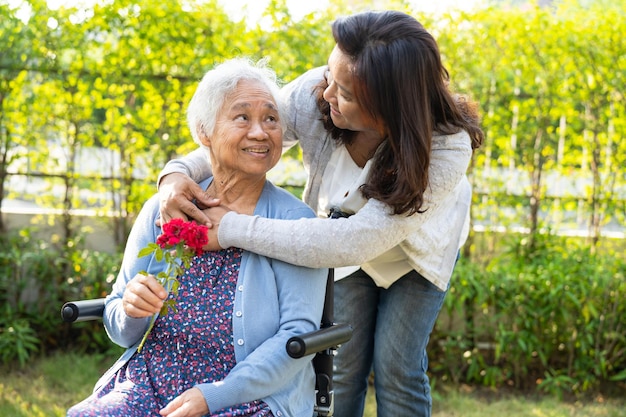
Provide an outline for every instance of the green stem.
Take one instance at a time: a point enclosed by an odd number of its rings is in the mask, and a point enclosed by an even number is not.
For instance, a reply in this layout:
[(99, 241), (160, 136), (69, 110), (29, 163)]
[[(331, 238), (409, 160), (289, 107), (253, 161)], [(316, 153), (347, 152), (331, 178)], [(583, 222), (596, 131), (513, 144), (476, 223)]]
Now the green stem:
[[(161, 285), (163, 285), (169, 293), (170, 289), (172, 285), (170, 281), (176, 281), (176, 276), (180, 274), (183, 271), (178, 271), (181, 269), (174, 258), (168, 258), (168, 254), (166, 254), (167, 269), (166, 272), (167, 278), (164, 279), (157, 277), (157, 279)], [(154, 326), (156, 319), (159, 315), (153, 315), (150, 324), (141, 341), (137, 349), (137, 352), (140, 352), (144, 345), (146, 341), (149, 334)], [(165, 313), (161, 310), (160, 315), (167, 314), (167, 312), (169, 309)]]
[(147, 339), (147, 338), (153, 327), (156, 320), (157, 315), (154, 315), (151, 320), (150, 324), (141, 341), (137, 349), (137, 352), (140, 352)]

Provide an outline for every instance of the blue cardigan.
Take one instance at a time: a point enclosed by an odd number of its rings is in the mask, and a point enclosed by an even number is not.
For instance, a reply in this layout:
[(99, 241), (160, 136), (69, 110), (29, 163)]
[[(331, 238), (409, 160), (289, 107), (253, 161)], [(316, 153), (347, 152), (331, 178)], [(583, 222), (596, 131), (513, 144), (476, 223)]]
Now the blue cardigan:
[[(237, 364), (222, 381), (196, 385), (202, 392), (211, 412), (230, 406), (259, 399), (267, 402), (275, 416), (295, 416), (311, 417), (314, 405), (314, 373), (310, 357), (295, 359), (289, 357), (284, 348), (289, 337), (318, 329), (324, 302), (327, 270), (301, 267), (243, 251), (233, 312), (233, 340)], [(107, 298), (104, 316), (104, 325), (111, 339), (120, 346), (129, 347), (118, 360), (99, 380), (94, 391), (105, 385), (132, 356), (149, 324), (150, 318), (135, 319), (127, 316), (123, 310), (121, 300), (126, 284), (142, 269), (153, 275), (164, 269), (164, 264), (149, 256), (138, 258), (136, 253), (150, 242), (154, 242), (162, 230), (154, 225), (159, 215), (159, 199), (155, 194), (142, 208), (130, 232), (121, 268), (112, 292)], [(309, 207), (286, 191), (266, 182), (254, 212), (258, 216), (281, 219), (295, 219), (315, 216)], [(200, 183), (204, 190), (212, 179)]]

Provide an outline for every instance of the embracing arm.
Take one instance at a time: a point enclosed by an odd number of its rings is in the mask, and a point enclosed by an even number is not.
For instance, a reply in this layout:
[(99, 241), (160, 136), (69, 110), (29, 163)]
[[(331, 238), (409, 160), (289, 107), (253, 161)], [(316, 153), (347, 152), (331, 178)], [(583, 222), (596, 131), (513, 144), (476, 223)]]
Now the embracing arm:
[(437, 212), (439, 204), (449, 198), (461, 182), (465, 180), (465, 173), (472, 154), (469, 137), (464, 131), (458, 134), (439, 138), (432, 152), (431, 158), (429, 187), (424, 195), (425, 201), (424, 207), (425, 211), (411, 216), (391, 214), (388, 206), (376, 200), (369, 200), (359, 212), (346, 219), (321, 219), (277, 220), (227, 213), (221, 220), (218, 232), (219, 246), (226, 247), (233, 246), (300, 265), (311, 267), (336, 267), (363, 264), (397, 245), (413, 233), (417, 233)]
[(219, 242), (222, 247), (236, 246), (261, 254), (296, 264), (311, 267), (337, 267), (361, 264), (381, 254), (395, 246), (414, 230), (413, 217), (389, 215), (385, 205), (371, 199), (359, 212), (349, 218), (331, 219), (318, 218), (294, 220), (278, 220), (259, 217), (242, 215), (230, 212), (223, 217), (219, 229)]
[(181, 173), (188, 176), (197, 183), (198, 183), (205, 179), (209, 178), (212, 174), (211, 166), (205, 150), (201, 148), (199, 148), (180, 158), (171, 160), (166, 164), (164, 168), (160, 173), (157, 182), (159, 186), (164, 176), (173, 173)]

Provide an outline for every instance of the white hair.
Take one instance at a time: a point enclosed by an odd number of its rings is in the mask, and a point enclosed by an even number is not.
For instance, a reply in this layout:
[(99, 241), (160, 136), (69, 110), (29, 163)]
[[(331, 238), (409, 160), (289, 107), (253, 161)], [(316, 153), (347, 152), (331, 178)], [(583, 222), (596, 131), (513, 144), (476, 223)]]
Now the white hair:
[(281, 126), (284, 132), (286, 127), (286, 118), (279, 94), (280, 90), (275, 72), (267, 66), (267, 62), (264, 58), (256, 63), (247, 58), (233, 58), (216, 66), (204, 75), (188, 105), (187, 114), (188, 125), (195, 142), (204, 148), (200, 138), (201, 132), (208, 136), (212, 134), (216, 123), (217, 115), (221, 108), (226, 97), (235, 90), (239, 81), (256, 81), (265, 86), (275, 101), (278, 108)]

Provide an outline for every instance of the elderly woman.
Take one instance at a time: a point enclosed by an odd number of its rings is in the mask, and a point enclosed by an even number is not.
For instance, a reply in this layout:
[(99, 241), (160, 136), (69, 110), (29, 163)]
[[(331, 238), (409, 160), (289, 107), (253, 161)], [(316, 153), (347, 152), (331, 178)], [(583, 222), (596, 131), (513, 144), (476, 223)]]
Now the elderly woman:
[[(158, 314), (168, 294), (154, 276), (165, 267), (154, 257), (137, 257), (139, 250), (157, 239), (161, 229), (154, 225), (159, 216), (159, 202), (155, 195), (144, 205), (131, 231), (119, 276), (106, 302), (104, 324), (112, 340), (128, 349), (117, 362), (98, 382), (91, 396), (68, 411), (68, 416), (270, 416), (312, 416), (314, 404), (314, 374), (310, 358), (292, 359), (286, 354), (285, 345), (289, 337), (318, 329), (324, 300), (326, 270), (300, 267), (235, 248), (203, 253), (195, 257), (179, 279), (180, 286), (176, 300), (177, 311), (158, 317), (142, 349), (137, 349), (152, 317)], [(206, 192), (244, 213), (279, 219), (295, 219), (315, 216), (310, 208), (290, 194), (266, 181), (266, 174), (280, 159), (283, 128), (275, 75), (269, 69), (236, 58), (219, 65), (204, 76), (188, 107), (188, 122), (195, 141), (205, 150), (213, 168), (213, 177), (199, 184)]]

